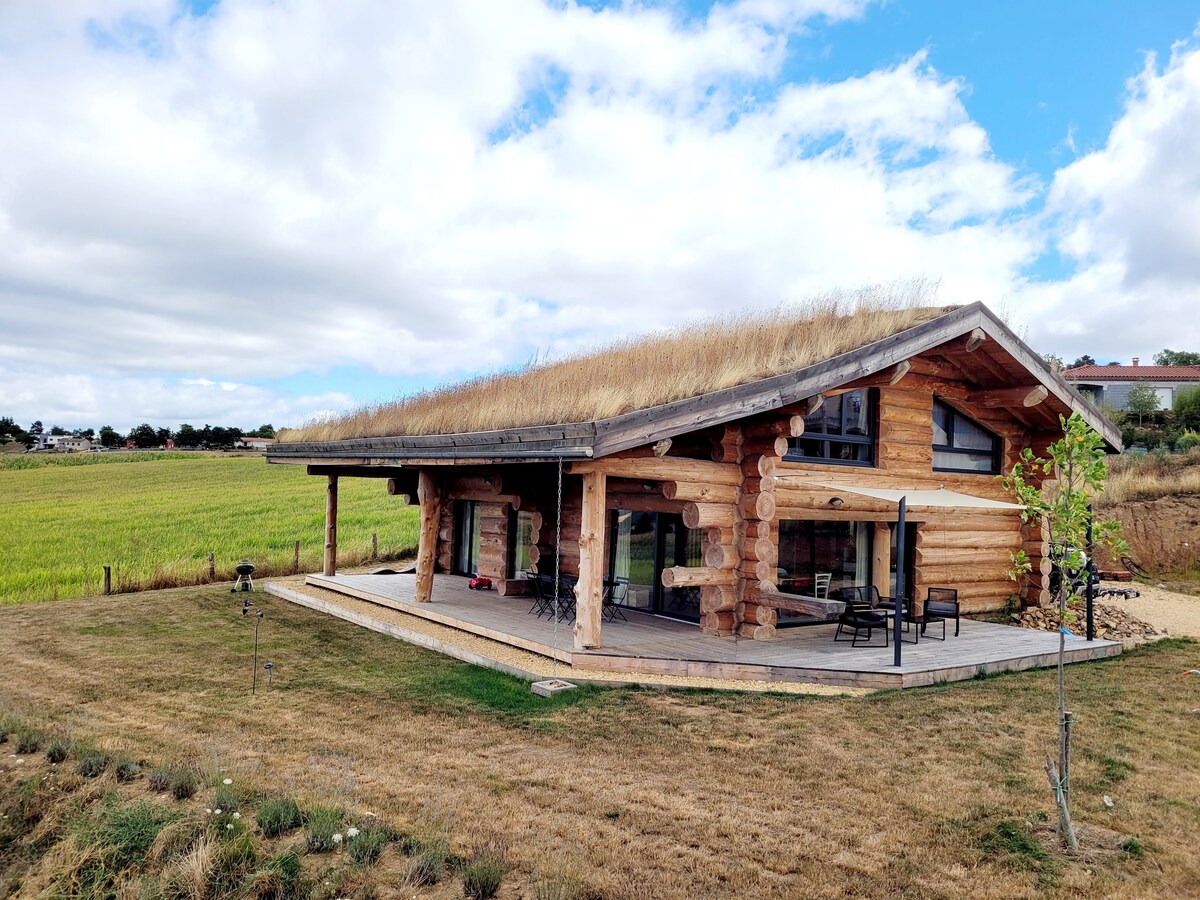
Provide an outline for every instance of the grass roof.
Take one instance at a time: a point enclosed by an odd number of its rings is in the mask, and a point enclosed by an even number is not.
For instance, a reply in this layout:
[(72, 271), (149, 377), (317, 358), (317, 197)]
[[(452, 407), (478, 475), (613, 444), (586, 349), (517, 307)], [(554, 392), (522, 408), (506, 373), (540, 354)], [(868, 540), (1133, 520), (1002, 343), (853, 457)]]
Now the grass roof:
[(561, 360), (472, 379), (280, 432), (280, 442), (330, 441), (372, 437), (463, 433), (529, 426), (595, 421), (794, 371), (872, 343), (945, 314), (958, 307), (928, 305), (934, 290), (923, 281), (904, 285), (831, 293), (800, 304), (703, 321), (676, 329), (629, 338)]

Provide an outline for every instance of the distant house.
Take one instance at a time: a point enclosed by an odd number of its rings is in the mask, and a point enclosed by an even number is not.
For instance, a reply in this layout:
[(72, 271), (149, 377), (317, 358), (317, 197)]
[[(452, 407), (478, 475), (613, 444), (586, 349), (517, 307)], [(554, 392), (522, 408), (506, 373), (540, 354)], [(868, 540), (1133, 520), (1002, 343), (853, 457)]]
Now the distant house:
[(274, 438), (268, 438), (247, 436), (236, 442), (233, 446), (243, 448), (263, 450), (277, 442)]
[(1120, 410), (1127, 409), (1130, 388), (1136, 383), (1144, 382), (1153, 386), (1158, 396), (1160, 409), (1169, 409), (1173, 404), (1176, 394), (1181, 390), (1200, 386), (1200, 366), (1141, 366), (1139, 358), (1132, 358), (1132, 365), (1089, 365), (1066, 370), (1062, 374), (1063, 378), (1082, 393), (1090, 396), (1095, 402)]
[(58, 435), (40, 434), (34, 435), (35, 441), (32, 449), (39, 450), (47, 450), (63, 452), (80, 451), (85, 451), (91, 448), (91, 439), (66, 435)]

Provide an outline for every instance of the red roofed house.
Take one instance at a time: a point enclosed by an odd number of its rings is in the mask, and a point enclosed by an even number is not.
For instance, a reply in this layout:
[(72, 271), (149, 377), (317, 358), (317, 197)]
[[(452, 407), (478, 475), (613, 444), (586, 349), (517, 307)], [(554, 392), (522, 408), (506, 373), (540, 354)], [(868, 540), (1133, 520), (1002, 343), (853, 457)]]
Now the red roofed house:
[(1091, 395), (1095, 402), (1120, 410), (1127, 409), (1130, 388), (1136, 383), (1143, 382), (1153, 385), (1158, 395), (1160, 409), (1170, 409), (1179, 391), (1200, 386), (1200, 366), (1139, 366), (1139, 358), (1133, 358), (1131, 365), (1089, 365), (1066, 370), (1062, 374), (1063, 378), (1082, 393)]

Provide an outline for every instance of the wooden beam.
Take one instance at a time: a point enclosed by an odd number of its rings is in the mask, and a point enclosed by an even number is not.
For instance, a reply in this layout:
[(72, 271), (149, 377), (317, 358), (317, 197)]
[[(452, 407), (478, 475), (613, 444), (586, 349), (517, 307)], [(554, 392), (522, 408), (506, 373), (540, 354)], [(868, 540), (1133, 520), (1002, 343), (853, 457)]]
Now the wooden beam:
[(423, 468), (419, 471), (418, 486), (420, 525), (414, 600), (421, 603), (431, 602), (434, 572), (437, 554), (437, 543), (440, 514), (440, 492), (435, 475), (429, 470)]
[(670, 450), (672, 445), (672, 438), (668, 437), (661, 440), (654, 444), (652, 452), (655, 457), (660, 458), (665, 457)]
[(640, 458), (605, 458), (593, 461), (569, 463), (567, 470), (569, 474), (603, 473), (610, 476), (661, 481), (689, 481), (714, 484), (737, 485), (742, 477), (738, 465), (693, 459), (644, 457)]
[(873, 530), (873, 557), (872, 561), (873, 583), (878, 590), (881, 596), (891, 596), (892, 589), (891, 574), (891, 530), (887, 523), (875, 522)]
[(897, 364), (891, 377), (887, 384), (890, 386), (895, 386), (911, 371), (911, 361), (905, 360)]
[(311, 476), (328, 476), (378, 478), (403, 478), (410, 475), (415, 482), (415, 471), (398, 466), (357, 466), (313, 465), (309, 464), (307, 468), (307, 474)]
[(606, 475), (601, 471), (586, 473), (583, 478), (581, 528), (578, 545), (579, 553), (579, 578), (575, 588), (576, 602), (576, 619), (573, 631), (575, 651), (599, 647), (601, 642), (601, 618), (604, 588), (603, 579), (605, 569)]
[(825, 403), (825, 395), (818, 393), (801, 401), (804, 406), (804, 416), (809, 416), (816, 412)]
[(964, 349), (968, 352), (973, 352), (981, 346), (987, 339), (987, 333), (981, 328), (975, 328), (970, 332), (964, 345)]
[(326, 517), (323, 565), (323, 575), (332, 577), (336, 572), (337, 534), (338, 484), (338, 475), (328, 475), (326, 502)]
[(1047, 387), (1041, 384), (1032, 386), (1022, 386), (1013, 388), (979, 391), (969, 396), (968, 401), (982, 407), (995, 408), (1010, 408), (1018, 405), (1027, 408), (1035, 407), (1042, 403), (1049, 395), (1049, 391)]

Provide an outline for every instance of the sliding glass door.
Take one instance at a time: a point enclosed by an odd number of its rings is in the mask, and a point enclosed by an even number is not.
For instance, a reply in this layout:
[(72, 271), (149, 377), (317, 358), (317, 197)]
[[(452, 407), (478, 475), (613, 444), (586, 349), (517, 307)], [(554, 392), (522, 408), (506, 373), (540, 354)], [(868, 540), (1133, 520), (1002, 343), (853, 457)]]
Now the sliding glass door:
[(609, 578), (617, 580), (623, 587), (617, 593), (618, 600), (626, 607), (656, 614), (693, 621), (699, 621), (699, 588), (664, 588), (661, 583), (662, 569), (673, 566), (702, 566), (700, 530), (688, 530), (678, 514), (617, 510), (610, 513), (609, 534)]

